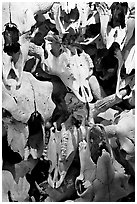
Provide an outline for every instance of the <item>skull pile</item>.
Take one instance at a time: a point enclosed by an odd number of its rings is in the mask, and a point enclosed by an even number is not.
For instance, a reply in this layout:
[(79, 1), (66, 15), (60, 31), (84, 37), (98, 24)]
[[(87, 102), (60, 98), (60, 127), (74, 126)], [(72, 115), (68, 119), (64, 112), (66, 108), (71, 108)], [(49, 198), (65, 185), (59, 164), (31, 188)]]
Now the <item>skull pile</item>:
[[(39, 2), (27, 3), (3, 2), (2, 7), (2, 113), (3, 176), (3, 201), (54, 201), (96, 202), (125, 201), (134, 201), (135, 157), (135, 43), (135, 6), (133, 2), (116, 2), (112, 3), (100, 2), (75, 3), (63, 2)], [(8, 181), (5, 175), (9, 177)]]

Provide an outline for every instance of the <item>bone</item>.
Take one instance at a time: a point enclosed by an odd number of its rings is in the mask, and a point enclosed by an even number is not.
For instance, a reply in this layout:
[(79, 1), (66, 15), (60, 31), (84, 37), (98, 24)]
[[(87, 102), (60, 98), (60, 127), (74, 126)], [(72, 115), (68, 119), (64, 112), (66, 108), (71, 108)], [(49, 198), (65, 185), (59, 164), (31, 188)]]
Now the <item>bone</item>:
[(89, 83), (91, 90), (91, 91), (93, 95), (96, 100), (101, 99), (102, 99), (107, 96), (104, 90), (103, 91), (103, 87), (101, 87), (97, 79), (93, 74), (89, 79)]
[(28, 146), (24, 149), (24, 160), (26, 161), (28, 158), (30, 154), (30, 152)]
[(135, 10), (135, 7), (134, 6), (132, 7), (133, 11), (132, 9), (133, 15), (132, 13), (130, 14), (129, 15), (127, 20), (127, 24), (126, 37), (124, 44), (125, 45), (127, 45), (129, 41), (133, 35), (135, 27), (135, 12), (134, 14)]
[(78, 179), (79, 180), (84, 181), (85, 179), (85, 174), (84, 176), (85, 169), (87, 173), (86, 173), (89, 177), (90, 180), (90, 176), (93, 172), (92, 171), (94, 168), (94, 164), (91, 158), (90, 154), (90, 150), (88, 144), (85, 140), (84, 140), (80, 142), (79, 145), (79, 151), (80, 163), (81, 167), (80, 170), (80, 174), (77, 178), (76, 181), (76, 183)]
[(65, 28), (64, 28), (62, 23), (60, 19), (61, 11), (61, 9), (59, 5), (56, 16), (55, 15), (55, 19), (56, 27), (59, 32), (60, 37), (63, 37), (63, 34), (67, 33), (69, 33), (65, 31)]
[(36, 58), (36, 62), (32, 70), (31, 69), (31, 73), (34, 73), (39, 62), (40, 61), (41, 68), (43, 69), (45, 57), (44, 56), (44, 48), (43, 50), (42, 46), (38, 46), (31, 42), (29, 44), (29, 48), (28, 55), (33, 56)]
[(33, 159), (37, 159), (38, 157), (37, 149), (31, 148), (30, 149), (30, 154), (32, 155)]
[(48, 183), (53, 189), (54, 187), (54, 183), (52, 179), (51, 174), (49, 174), (48, 179)]
[(55, 2), (35, 2), (32, 7), (31, 7), (34, 14), (34, 15), (38, 15), (47, 13), (53, 6)]
[(7, 54), (3, 52), (2, 55), (3, 60), (2, 75), (2, 79), (5, 86), (7, 86), (7, 87), (9, 90), (11, 86), (10, 85), (8, 82), (8, 78), (7, 80), (8, 76), (8, 75), (12, 66), (11, 63), (11, 57), (7, 55)]
[(120, 86), (121, 78), (120, 73), (121, 75), (121, 69), (125, 61), (128, 54), (128, 53), (131, 49), (135, 43), (135, 33), (133, 33), (133, 34), (126, 46), (124, 46), (124, 47), (122, 51), (123, 52), (118, 52), (116, 58), (117, 56), (118, 62), (117, 78), (116, 93), (116, 95), (120, 98), (122, 98), (122, 95), (120, 93)]
[(123, 96), (119, 98), (116, 94), (113, 94), (104, 98), (100, 100), (98, 100), (94, 103), (90, 104), (92, 103), (89, 103), (89, 109), (90, 107), (89, 116), (89, 124), (91, 120), (91, 123), (93, 123), (93, 119), (100, 113), (105, 111), (109, 108), (110, 108), (119, 103), (122, 102), (122, 98), (127, 95), (128, 90), (126, 90), (126, 88), (122, 90), (120, 90), (120, 95)]
[(42, 189), (35, 180), (35, 185), (40, 194), (45, 195), (46, 195), (46, 192), (42, 190)]
[(121, 69), (123, 65), (124, 61), (123, 61), (121, 53), (119, 52), (117, 56), (118, 62), (117, 78), (116, 92), (117, 98), (118, 96), (121, 100), (122, 99), (122, 95), (120, 93), (120, 84), (121, 78), (120, 73), (121, 75)]
[[(16, 81), (16, 89), (19, 89), (21, 85), (22, 79), (22, 74), (25, 63), (27, 59), (28, 51), (29, 41), (26, 39), (24, 38), (28, 37), (25, 35), (20, 37), (19, 43), (21, 46), (17, 53), (12, 52), (9, 56), (9, 53), (5, 53), (3, 50), (3, 73), (2, 71), (3, 81), (4, 85), (9, 89), (11, 88), (11, 85), (9, 85), (9, 81), (8, 79), (11, 69), (13, 69), (16, 76), (16, 78), (12, 78)], [(10, 76), (11, 78), (13, 77), (11, 76)]]
[(64, 174), (61, 174), (60, 180), (56, 182), (56, 188), (59, 188), (64, 180), (64, 179), (66, 175), (66, 173), (62, 173)]
[(100, 2), (98, 6), (97, 7), (97, 11), (99, 12), (101, 27), (101, 33), (103, 40), (104, 44), (107, 45), (107, 29), (108, 23), (110, 19), (110, 15), (109, 11), (106, 7), (105, 3), (103, 1), (101, 4)]

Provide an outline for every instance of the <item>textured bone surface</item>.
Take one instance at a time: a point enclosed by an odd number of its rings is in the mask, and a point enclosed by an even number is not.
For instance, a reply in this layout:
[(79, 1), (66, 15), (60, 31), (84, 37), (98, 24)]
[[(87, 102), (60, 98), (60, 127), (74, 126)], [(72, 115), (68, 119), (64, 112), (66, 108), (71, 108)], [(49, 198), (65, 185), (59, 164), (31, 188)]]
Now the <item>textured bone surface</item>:
[[(91, 158), (91, 155), (88, 143), (84, 140), (79, 143), (79, 151), (80, 163), (81, 167), (80, 170), (80, 174), (76, 179), (75, 185), (76, 185), (78, 195), (81, 195), (85, 193), (87, 189), (87, 188), (91, 186), (92, 182), (95, 178), (94, 172), (95, 170), (96, 165), (94, 163)], [(85, 190), (84, 192), (80, 191), (78, 187), (79, 187), (79, 182), (81, 182), (81, 184)]]
[(48, 66), (48, 71), (50, 74), (54, 74), (60, 77), (64, 84), (72, 90), (78, 98), (80, 100), (83, 102), (88, 102), (92, 101), (93, 97), (89, 86), (88, 78), (92, 72), (90, 72), (90, 70), (93, 66), (92, 61), (89, 56), (89, 55), (84, 52), (83, 50), (79, 57), (76, 50), (74, 51), (76, 52), (73, 56), (68, 48), (65, 52), (63, 52), (59, 57), (55, 57), (50, 51), (51, 49), (51, 45), (48, 41), (46, 44), (46, 48), (48, 51), (48, 57), (45, 61), (47, 66)]
[(51, 135), (49, 141), (47, 155), (48, 153), (48, 158), (51, 162), (52, 163), (50, 167), (48, 180), (49, 184), (52, 188), (57, 188), (61, 185), (65, 178), (68, 170), (73, 161), (74, 157), (75, 156), (78, 144), (78, 135), (76, 127), (74, 126), (71, 127), (71, 118), (69, 118), (66, 122), (62, 124), (62, 128), (61, 131), (57, 131), (56, 129), (55, 134), (52, 129), (51, 131)]
[[(55, 107), (55, 105), (52, 101), (51, 96), (53, 89), (52, 83), (48, 82), (41, 82), (35, 79), (30, 73), (24, 72), (23, 74), (22, 85), (20, 89), (18, 90), (14, 90), (10, 91), (6, 90), (4, 84), (3, 87), (3, 95), (2, 100), (3, 98), (2, 104), (3, 108), (4, 108), (9, 111), (16, 120), (21, 121), (25, 124), (29, 119), (32, 113), (36, 111), (37, 110), (41, 115), (44, 121), (51, 117), (52, 114)], [(47, 87), (46, 91), (45, 87)], [(25, 94), (28, 93), (27, 95)], [(46, 107), (45, 105), (46, 102)]]
[(135, 202), (135, 61), (135, 2), (130, 2), (37, 2), (31, 2), (2, 2), (2, 141), (3, 197), (3, 201), (16, 202), (87, 202)]
[[(32, 10), (31, 9), (32, 8), (30, 3), (24, 3), (21, 5), (20, 6), (20, 2), (4, 2), (2, 5), (2, 9), (3, 15), (2, 13), (3, 19), (2, 18), (3, 30), (6, 23), (10, 23), (10, 17), (12, 22), (12, 23), (16, 24), (18, 29), (19, 30), (21, 34), (25, 32), (30, 30), (31, 28), (35, 23), (35, 21)], [(30, 9), (28, 9), (29, 7)]]

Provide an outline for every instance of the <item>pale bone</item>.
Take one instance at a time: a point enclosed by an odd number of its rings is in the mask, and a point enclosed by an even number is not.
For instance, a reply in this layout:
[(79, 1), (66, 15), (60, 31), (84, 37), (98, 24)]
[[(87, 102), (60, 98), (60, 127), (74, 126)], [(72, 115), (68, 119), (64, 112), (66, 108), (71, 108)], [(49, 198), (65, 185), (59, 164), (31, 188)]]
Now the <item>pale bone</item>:
[(74, 2), (61, 2), (59, 3), (61, 4), (63, 11), (64, 9), (67, 14), (70, 13), (71, 9), (74, 9), (76, 5), (76, 3)]
[[(54, 12), (54, 16), (56, 27), (59, 32), (59, 37), (62, 38), (65, 33), (68, 33), (67, 29), (68, 30), (69, 28), (73, 28), (74, 30), (78, 30), (80, 26), (80, 22), (82, 22), (84, 18), (82, 20), (82, 10), (81, 5), (77, 4), (74, 3), (77, 8), (79, 12), (79, 19), (75, 22), (70, 23), (67, 27), (64, 24), (63, 26), (63, 21), (62, 23), (60, 19), (61, 13), (61, 6), (63, 10), (65, 5), (63, 2), (61, 2), (58, 7), (57, 10), (57, 12)], [(69, 6), (67, 1), (67, 9), (65, 9), (65, 11), (67, 10), (67, 12), (66, 13), (70, 11), (70, 4)]]
[[(98, 100), (94, 103), (88, 103), (88, 105), (89, 113), (86, 106), (82, 102), (78, 101), (78, 100), (74, 95), (70, 94), (68, 94), (65, 99), (68, 107), (68, 109), (76, 119), (79, 118), (85, 118), (87, 119), (84, 121), (83, 119), (83, 122), (88, 121), (89, 125), (94, 123), (94, 121), (98, 114), (99, 114), (106, 111), (108, 109), (121, 102), (122, 102), (122, 99), (121, 99), (115, 94), (110, 95), (100, 99), (101, 100)], [(123, 99), (127, 94), (127, 90), (123, 88), (124, 89), (120, 91), (120, 93), (122, 96)], [(85, 127), (84, 123), (82, 125), (82, 126), (79, 131), (83, 132), (84, 135)], [(83, 140), (85, 138), (84, 136)], [(84, 126), (84, 130), (83, 128)]]
[(129, 41), (133, 35), (133, 34), (135, 27), (135, 4), (134, 3), (136, 2), (128, 2), (129, 9), (132, 11), (130, 12), (129, 13), (126, 20), (126, 34), (124, 43), (125, 47)]
[(42, 46), (38, 46), (33, 43), (30, 42), (29, 44), (29, 48), (28, 55), (30, 56), (34, 56), (36, 58), (36, 62), (32, 70), (31, 69), (31, 73), (35, 72), (37, 66), (40, 60), (41, 67), (44, 71), (45, 58), (44, 53), (44, 48), (43, 50)]
[(4, 25), (11, 22), (15, 24), (16, 24), (17, 27), (21, 35), (26, 32), (30, 31), (31, 27), (32, 26), (36, 23), (33, 13), (31, 9), (29, 9), (29, 3), (26, 3), (20, 4), (20, 2), (7, 2), (2, 4), (3, 8), (2, 10), (3, 14), (2, 25), (3, 23), (3, 32), (4, 30)]
[(15, 73), (17, 82), (16, 89), (20, 88), (22, 79), (22, 72), (27, 58), (29, 46), (30, 38), (29, 34), (31, 30), (31, 28), (36, 22), (34, 18), (34, 15), (39, 15), (37, 14), (45, 13), (49, 10), (50, 10), (53, 5), (53, 3), (37, 3), (37, 2), (32, 5), (30, 2), (21, 4), (17, 2), (6, 2), (2, 4), (2, 30), (4, 33), (6, 23), (14, 23), (19, 31), (20, 35), (19, 37), (19, 41), (18, 41), (21, 46), (19, 52), (13, 54), (10, 57), (3, 53), (3, 71), (2, 75), (3, 77), (3, 81), (6, 87), (9, 89), (11, 88), (10, 84), (8, 82), (8, 73), (9, 75), (11, 69), (13, 69)]
[[(122, 114), (118, 115), (118, 118), (115, 118), (114, 124), (110, 125), (104, 127), (108, 138), (112, 138), (109, 140), (112, 141), (112, 139), (118, 140), (120, 145), (120, 149), (124, 150), (126, 152), (126, 156), (125, 158), (127, 163), (131, 166), (134, 172), (135, 170), (135, 161), (134, 163), (135, 155), (135, 116), (132, 112), (132, 110), (127, 112), (126, 111), (121, 113)], [(112, 147), (116, 148), (117, 146), (117, 144), (111, 143)]]
[(103, 40), (104, 44), (107, 45), (107, 31), (108, 23), (110, 20), (111, 15), (110, 12), (106, 6), (104, 2), (100, 3), (96, 3), (97, 5), (97, 10), (99, 14), (100, 18), (101, 28), (101, 33)]
[(48, 12), (52, 7), (54, 3), (54, 2), (34, 2), (33, 4), (30, 2), (23, 2), (23, 4), (22, 4), (19, 2), (5, 2), (2, 4), (3, 10), (2, 10), (3, 18), (2, 22), (3, 26), (2, 28), (4, 29), (4, 26), (5, 24), (10, 22), (10, 12), (11, 14), (11, 21), (16, 24), (21, 34), (28, 32), (31, 28), (36, 22), (34, 18), (35, 15), (43, 14)]
[(60, 6), (59, 4), (57, 11), (56, 15), (55, 13), (54, 15), (56, 27), (59, 32), (59, 37), (60, 35), (61, 39), (66, 32), (65, 28), (64, 28), (62, 23), (61, 22), (60, 17), (61, 13), (60, 15), (61, 11)]
[(19, 88), (21, 86), (22, 78), (22, 73), (25, 63), (27, 59), (29, 44), (30, 43), (26, 40), (24, 35), (23, 34), (20, 38), (21, 46), (19, 52), (15, 53), (11, 56), (3, 52), (2, 51), (3, 63), (3, 67), (2, 71), (3, 81), (6, 87), (9, 87), (10, 90), (10, 86), (8, 82), (8, 77), (11, 69), (13, 69), (15, 73), (17, 82), (16, 87), (17, 88)]
[(88, 189), (92, 184), (92, 182), (95, 178), (95, 174), (96, 166), (92, 160), (90, 154), (91, 154), (90, 151), (88, 143), (84, 140), (79, 143), (79, 149), (80, 165), (81, 165), (80, 170), (80, 175), (76, 178), (75, 185), (76, 186), (77, 186), (77, 182), (81, 181), (83, 186), (86, 190), (81, 194), (77, 191), (77, 194), (80, 196), (84, 195), (87, 191)]
[(115, 105), (123, 101), (122, 100), (122, 99), (127, 93), (127, 91), (128, 90), (124, 89), (120, 91), (120, 96), (121, 94), (122, 98), (119, 98), (116, 94), (113, 94), (104, 98), (100, 100), (98, 100), (94, 103), (90, 104), (89, 102), (89, 123), (93, 123), (94, 118), (100, 113), (105, 111), (109, 108), (110, 108)]
[[(66, 49), (63, 53), (58, 56), (60, 57), (56, 57), (49, 51), (53, 48), (51, 48), (51, 43), (48, 41), (46, 41), (46, 49), (48, 52), (48, 58), (44, 60), (48, 68), (48, 73), (50, 74), (59, 76), (65, 85), (71, 89), (75, 94), (78, 98), (80, 100), (83, 102), (88, 102), (92, 101), (93, 97), (90, 90), (88, 78), (92, 75), (92, 70), (93, 66), (92, 61), (89, 56), (89, 55), (84, 52), (84, 51), (78, 56), (76, 49), (75, 51), (75, 55), (72, 55), (71, 51), (67, 48)], [(81, 94), (80, 96), (79, 89), (81, 89)], [(85, 90), (85, 89), (85, 87), (88, 93), (88, 95)]]
[(8, 3), (3, 3), (3, 9), (2, 7), (3, 17), (2, 21), (3, 25), (3, 30), (4, 32), (4, 27), (6, 23), (14, 23), (19, 31), (20, 34), (18, 43), (21, 45), (21, 46), (18, 52), (16, 53), (14, 53), (10, 56), (9, 56), (3, 52), (3, 81), (5, 84), (5, 85), (10, 87), (8, 83), (8, 74), (9, 74), (11, 69), (13, 69), (16, 75), (17, 83), (16, 87), (19, 88), (21, 84), (22, 78), (22, 74), (23, 68), (25, 64), (27, 58), (29, 42), (28, 34), (25, 32), (29, 32), (31, 28), (32, 25), (34, 25), (35, 21), (34, 17), (32, 13), (26, 6), (28, 4), (23, 4), (21, 7), (19, 3), (10, 3), (6, 2)]
[[(12, 117), (3, 115), (3, 121), (5, 125), (8, 125), (8, 123), (13, 124), (17, 121), (20, 121), (20, 124), (26, 124), (28, 128), (27, 123), (33, 113), (37, 110), (37, 111), (41, 116), (42, 122), (46, 122), (49, 118), (51, 118), (54, 108), (55, 110), (55, 105), (51, 99), (51, 96), (53, 88), (52, 84), (49, 82), (41, 82), (35, 79), (30, 73), (24, 71), (23, 76), (22, 85), (20, 89), (21, 90), (15, 90), (9, 91), (3, 86), (3, 98), (2, 96), (3, 102), (2, 107), (9, 112), (10, 112), (11, 116)], [(20, 156), (24, 157), (24, 160), (27, 160), (30, 154), (34, 158), (32, 159), (40, 158), (42, 154), (44, 146), (45, 140), (44, 142), (45, 136), (45, 131), (43, 123), (41, 123), (41, 129), (40, 134), (35, 135), (33, 134), (29, 144), (28, 143), (28, 138), (25, 140), (23, 148), (23, 154)], [(19, 136), (21, 133), (20, 128), (18, 132)], [(25, 135), (24, 131), (22, 135)], [(29, 136), (30, 137), (29, 133), (26, 134)], [(45, 100), (46, 102), (46, 107), (45, 104)], [(13, 141), (14, 143), (14, 138)]]
[(131, 49), (129, 53), (125, 62), (126, 74), (130, 74), (133, 69), (135, 69), (135, 44)]
[(135, 42), (135, 34), (133, 34), (129, 41), (127, 45), (125, 46), (124, 47), (121, 53), (119, 50), (119, 52), (116, 57), (117, 57), (118, 61), (118, 64), (117, 77), (116, 93), (116, 94), (119, 98), (123, 98), (122, 97), (120, 94), (120, 85), (121, 79), (120, 75), (121, 73), (121, 69), (123, 65), (124, 64), (128, 54), (133, 46), (134, 46)]
[[(128, 60), (128, 56), (130, 57), (131, 52), (132, 52), (132, 48), (135, 49), (133, 48), (135, 44), (135, 35), (134, 28), (135, 26), (134, 21), (134, 17), (132, 20), (130, 19), (130, 15), (129, 18), (127, 20), (127, 31), (124, 42), (124, 46), (122, 50), (121, 54), (120, 53), (118, 57), (117, 55), (118, 61), (118, 65), (117, 78), (116, 93), (119, 98), (121, 98), (122, 97), (119, 92), (121, 77), (120, 78), (121, 69), (124, 63), (125, 63), (125, 67), (126, 69), (126, 65), (127, 67), (126, 72), (129, 73), (130, 71), (129, 72), (129, 67), (127, 66), (127, 62), (126, 60)], [(132, 69), (134, 66), (134, 54), (133, 52), (132, 58), (133, 56), (132, 63)], [(131, 25), (130, 24), (130, 20), (131, 20)], [(134, 8), (134, 3), (133, 6)], [(120, 55), (122, 54), (122, 56)], [(134, 49), (133, 51), (134, 52)]]
[(102, 86), (100, 86), (100, 85), (96, 77), (97, 76), (92, 75), (89, 79), (89, 84), (92, 91), (92, 93), (94, 97), (96, 100), (101, 99), (102, 99), (107, 96)]
[(29, 156), (31, 155), (33, 159), (37, 159), (38, 157), (38, 153), (37, 149), (31, 148), (30, 149), (27, 145), (24, 150), (24, 160), (27, 161)]
[[(51, 134), (48, 146), (48, 158), (52, 163), (49, 170), (48, 182), (51, 187), (52, 185), (52, 188), (56, 188), (60, 187), (66, 176), (68, 170), (74, 158), (78, 144), (78, 133), (76, 127), (73, 126), (72, 129), (70, 125), (71, 123), (71, 116), (64, 125), (64, 122), (62, 125), (62, 130), (60, 131), (56, 131), (55, 133), (51, 132)], [(67, 136), (66, 135), (67, 133), (68, 139), (66, 144), (65, 147), (62, 147), (62, 144), (61, 139), (63, 142), (63, 137)], [(54, 169), (54, 174), (52, 178), (51, 174)], [(62, 150), (65, 151), (63, 156), (62, 154)], [(60, 177), (60, 179), (58, 179), (58, 174)], [(65, 150), (61, 149), (64, 148), (65, 148)]]

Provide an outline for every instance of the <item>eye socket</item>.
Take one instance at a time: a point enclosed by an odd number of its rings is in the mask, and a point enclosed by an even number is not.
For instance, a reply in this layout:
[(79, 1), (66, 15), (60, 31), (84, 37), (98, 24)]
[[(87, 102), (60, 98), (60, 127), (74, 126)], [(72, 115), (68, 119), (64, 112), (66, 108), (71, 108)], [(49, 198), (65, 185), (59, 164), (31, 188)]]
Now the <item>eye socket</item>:
[(9, 55), (11, 56), (14, 52), (15, 53), (19, 52), (20, 48), (20, 44), (18, 43), (14, 43), (16, 44), (8, 45), (4, 45), (4, 47), (3, 51)]
[(7, 110), (4, 108), (2, 108), (2, 117), (12, 117), (11, 113)]

